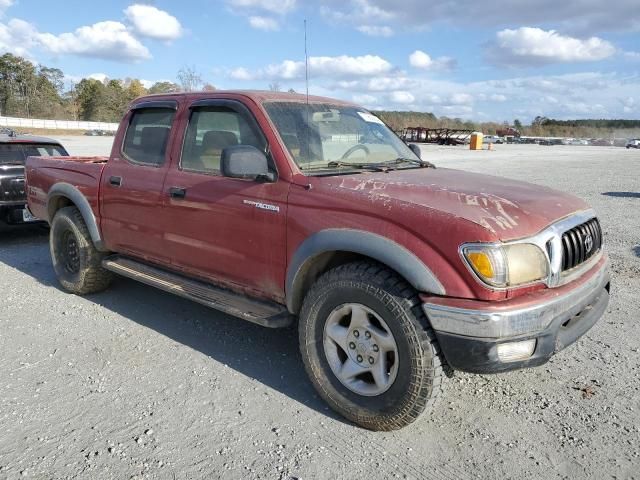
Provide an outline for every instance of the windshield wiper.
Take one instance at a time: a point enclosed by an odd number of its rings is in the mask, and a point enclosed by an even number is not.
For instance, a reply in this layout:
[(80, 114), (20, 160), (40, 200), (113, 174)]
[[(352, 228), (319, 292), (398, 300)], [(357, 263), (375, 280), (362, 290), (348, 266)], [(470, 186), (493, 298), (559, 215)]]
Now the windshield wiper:
[(411, 163), (419, 165), (421, 167), (432, 168), (436, 168), (435, 164), (432, 163), (428, 161), (420, 159), (414, 159), (403, 157), (399, 157), (394, 160), (390, 162), (387, 163), (391, 164), (410, 163)]
[(337, 168), (348, 168), (382, 172), (386, 172), (394, 169), (394, 167), (403, 163), (410, 163), (415, 164), (422, 168), (436, 168), (434, 164), (423, 160), (399, 157), (394, 160), (385, 162), (371, 163), (359, 163), (342, 161), (340, 160), (330, 161), (325, 165), (321, 165), (305, 168), (302, 170), (315, 170)]
[(325, 168), (333, 168), (348, 167), (358, 169), (364, 169), (376, 171), (384, 171), (388, 168), (385, 164), (375, 163), (358, 163), (339, 161), (329, 161)]

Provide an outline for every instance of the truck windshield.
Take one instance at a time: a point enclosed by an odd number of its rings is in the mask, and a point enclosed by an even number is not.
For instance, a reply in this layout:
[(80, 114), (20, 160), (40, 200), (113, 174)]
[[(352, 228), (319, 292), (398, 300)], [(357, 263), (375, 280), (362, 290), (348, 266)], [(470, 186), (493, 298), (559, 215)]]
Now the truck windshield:
[(53, 144), (18, 143), (0, 143), (0, 164), (24, 164), (27, 157), (30, 156), (66, 156), (68, 155), (62, 146)]
[(359, 107), (316, 103), (309, 104), (297, 102), (265, 102), (264, 106), (289, 152), (300, 169), (304, 171), (321, 171), (346, 169), (366, 169), (370, 167), (389, 166), (396, 169), (400, 164), (404, 167), (415, 167), (420, 165), (420, 160), (379, 118)]

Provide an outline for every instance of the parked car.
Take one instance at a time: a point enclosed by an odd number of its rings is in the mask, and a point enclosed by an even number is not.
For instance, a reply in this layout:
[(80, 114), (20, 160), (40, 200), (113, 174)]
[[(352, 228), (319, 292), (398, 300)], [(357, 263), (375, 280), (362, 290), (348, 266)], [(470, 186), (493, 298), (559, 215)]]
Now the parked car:
[(26, 207), (27, 199), (25, 189), (25, 181), (24, 166), (27, 156), (67, 156), (68, 154), (61, 144), (55, 140), (48, 138), (17, 134), (11, 130), (4, 129), (0, 133), (0, 221), (7, 224), (17, 224), (36, 221)]
[(538, 141), (539, 145), (549, 146), (560, 145), (562, 145), (563, 144), (561, 139), (542, 139)]
[(501, 372), (540, 365), (588, 331), (607, 309), (611, 277), (599, 222), (590, 205), (570, 194), (522, 182), (434, 166), (420, 158), (418, 146), (409, 147), (377, 117), (357, 105), (336, 100), (285, 93), (219, 91), (154, 96), (137, 99), (124, 115), (109, 158), (29, 158), (27, 164), (28, 204), (36, 216), (48, 219), (53, 267), (63, 288), (79, 296), (108, 288), (115, 272), (263, 326), (277, 328), (297, 322), (302, 360), (313, 386), (331, 407), (355, 423), (374, 430), (398, 429), (412, 422), (437, 399), (446, 373), (453, 369), (477, 373)]
[(640, 148), (640, 139), (632, 139), (627, 142), (626, 147), (627, 149), (632, 148)]
[(500, 144), (504, 143), (501, 137), (493, 135), (484, 135), (483, 138), (483, 143), (489, 143)]

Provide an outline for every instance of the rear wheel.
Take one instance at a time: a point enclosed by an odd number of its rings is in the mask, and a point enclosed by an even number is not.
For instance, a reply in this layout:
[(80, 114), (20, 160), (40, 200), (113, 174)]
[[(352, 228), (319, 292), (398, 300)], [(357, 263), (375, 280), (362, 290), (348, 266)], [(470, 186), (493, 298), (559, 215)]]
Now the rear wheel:
[(66, 207), (59, 210), (55, 215), (51, 224), (50, 237), (50, 249), (54, 269), (61, 284), (67, 291), (80, 295), (98, 292), (107, 289), (114, 275), (102, 267), (101, 263), (106, 255), (95, 248), (84, 220), (77, 207)]
[(416, 293), (405, 281), (394, 272), (374, 263), (358, 262), (338, 267), (323, 275), (312, 287), (305, 299), (300, 317), (299, 335), (303, 360), (308, 374), (317, 391), (332, 408), (353, 422), (373, 430), (391, 430), (401, 428), (413, 422), (439, 395), (444, 372), (435, 335), (429, 326)]

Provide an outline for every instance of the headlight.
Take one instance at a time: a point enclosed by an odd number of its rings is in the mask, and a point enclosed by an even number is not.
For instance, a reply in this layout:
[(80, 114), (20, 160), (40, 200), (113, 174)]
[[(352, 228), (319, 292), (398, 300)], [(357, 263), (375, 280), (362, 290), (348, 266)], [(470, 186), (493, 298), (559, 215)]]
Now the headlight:
[(537, 245), (522, 243), (509, 245), (483, 245), (475, 244), (462, 247), (462, 253), (467, 263), (480, 279), (491, 286), (501, 288), (521, 285), (538, 281), (548, 277), (548, 261), (542, 250)]

